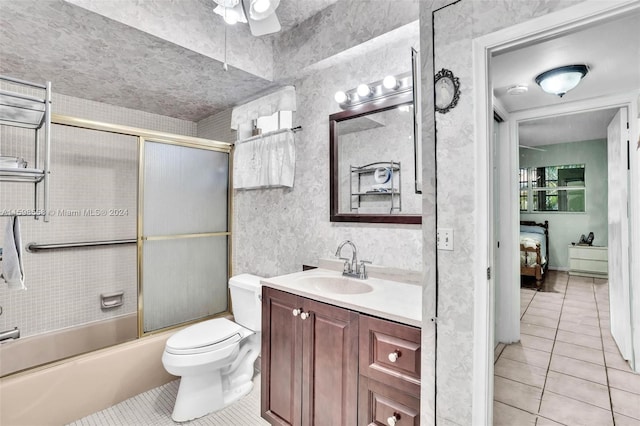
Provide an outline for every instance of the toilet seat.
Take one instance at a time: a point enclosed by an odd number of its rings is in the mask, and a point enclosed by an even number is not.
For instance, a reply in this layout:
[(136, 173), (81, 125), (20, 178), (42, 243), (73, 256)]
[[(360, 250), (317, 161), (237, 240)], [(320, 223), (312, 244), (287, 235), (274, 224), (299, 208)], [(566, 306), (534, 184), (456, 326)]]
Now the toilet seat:
[(224, 318), (219, 318), (206, 321), (190, 326), (185, 329), (178, 332), (169, 338), (166, 343), (165, 351), (172, 354), (183, 355), (204, 353), (218, 350), (235, 345), (243, 338), (243, 327), (231, 321)]

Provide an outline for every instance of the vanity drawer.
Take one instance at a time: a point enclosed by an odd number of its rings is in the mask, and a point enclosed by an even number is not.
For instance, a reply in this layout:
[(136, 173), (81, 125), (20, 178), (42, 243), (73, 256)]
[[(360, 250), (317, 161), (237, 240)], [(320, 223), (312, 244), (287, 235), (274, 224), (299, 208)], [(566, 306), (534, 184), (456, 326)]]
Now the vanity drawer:
[(421, 336), (421, 330), (417, 328), (360, 314), (359, 328), (360, 332), (360, 365), (359, 369), (360, 374), (392, 386), (418, 396), (420, 392)]
[(359, 426), (386, 426), (390, 424), (397, 426), (420, 426), (420, 402), (419, 398), (402, 392), (379, 382), (360, 376), (359, 405)]

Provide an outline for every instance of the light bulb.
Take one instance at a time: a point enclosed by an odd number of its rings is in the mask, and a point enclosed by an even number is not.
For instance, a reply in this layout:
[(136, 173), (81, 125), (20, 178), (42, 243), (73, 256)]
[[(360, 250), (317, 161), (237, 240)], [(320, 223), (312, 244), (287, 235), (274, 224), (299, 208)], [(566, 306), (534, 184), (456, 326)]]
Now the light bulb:
[(265, 12), (269, 9), (271, 5), (271, 1), (269, 0), (255, 0), (251, 5), (254, 11), (258, 13), (263, 13)]
[(398, 87), (398, 83), (397, 79), (393, 76), (386, 76), (383, 80), (383, 86), (387, 89), (395, 89)]
[(230, 25), (233, 25), (237, 23), (239, 18), (237, 12), (231, 9), (227, 9), (225, 12), (224, 19), (225, 22)]
[(348, 99), (348, 97), (345, 92), (341, 91), (339, 91), (335, 93), (334, 98), (335, 101), (340, 104), (345, 103)]
[(370, 95), (371, 93), (371, 89), (368, 85), (364, 84), (359, 84), (361, 85), (358, 85), (356, 90), (358, 95), (361, 97), (366, 97)]

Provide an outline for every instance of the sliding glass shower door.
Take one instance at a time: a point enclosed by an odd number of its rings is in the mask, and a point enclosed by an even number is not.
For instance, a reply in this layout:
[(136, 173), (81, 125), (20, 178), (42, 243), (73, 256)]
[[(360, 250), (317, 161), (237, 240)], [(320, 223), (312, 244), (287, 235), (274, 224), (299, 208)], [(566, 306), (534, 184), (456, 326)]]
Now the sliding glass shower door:
[(211, 316), (228, 311), (228, 290), (230, 233), (229, 228), (229, 153), (215, 148), (180, 145), (142, 139), (141, 143), (140, 216), (139, 220), (140, 292), (140, 325), (142, 334)]

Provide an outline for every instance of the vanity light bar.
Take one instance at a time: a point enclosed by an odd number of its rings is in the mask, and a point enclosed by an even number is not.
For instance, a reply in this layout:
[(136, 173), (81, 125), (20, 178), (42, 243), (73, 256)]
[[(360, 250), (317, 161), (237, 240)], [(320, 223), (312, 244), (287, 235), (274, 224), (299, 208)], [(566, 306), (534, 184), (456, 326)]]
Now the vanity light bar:
[[(413, 80), (411, 71), (393, 76), (388, 76), (381, 80), (368, 84), (361, 84), (356, 88), (345, 91), (337, 91), (333, 99), (340, 104), (341, 109), (350, 109), (361, 104), (411, 91), (413, 88)], [(392, 78), (395, 79), (395, 84), (391, 84)]]

